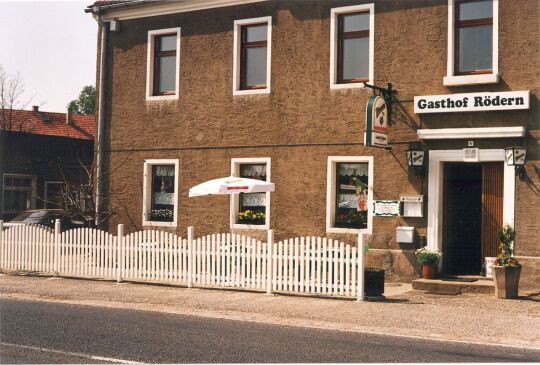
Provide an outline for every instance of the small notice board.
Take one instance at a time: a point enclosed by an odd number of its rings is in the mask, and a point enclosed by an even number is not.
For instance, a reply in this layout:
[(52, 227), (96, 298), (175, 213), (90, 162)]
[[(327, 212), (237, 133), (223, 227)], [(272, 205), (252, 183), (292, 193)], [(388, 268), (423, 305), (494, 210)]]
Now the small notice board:
[(374, 207), (373, 212), (374, 216), (400, 216), (400, 200), (374, 200)]

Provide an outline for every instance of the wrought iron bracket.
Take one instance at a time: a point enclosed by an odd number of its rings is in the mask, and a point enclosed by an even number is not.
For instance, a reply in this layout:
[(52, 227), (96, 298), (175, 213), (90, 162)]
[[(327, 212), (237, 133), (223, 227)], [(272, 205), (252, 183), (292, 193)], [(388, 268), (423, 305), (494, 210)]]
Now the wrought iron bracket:
[(387, 88), (385, 88), (363, 82), (364, 87), (367, 87), (371, 89), (376, 90), (381, 93), (388, 107), (388, 125), (392, 125), (392, 112), (393, 98), (395, 91), (392, 87), (392, 84), (390, 83), (387, 84)]

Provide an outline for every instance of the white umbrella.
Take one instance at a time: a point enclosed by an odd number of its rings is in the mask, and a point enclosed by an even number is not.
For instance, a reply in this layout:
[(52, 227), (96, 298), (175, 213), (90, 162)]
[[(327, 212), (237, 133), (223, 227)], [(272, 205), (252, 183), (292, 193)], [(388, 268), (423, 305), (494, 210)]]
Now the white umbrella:
[(216, 179), (205, 182), (190, 188), (189, 193), (189, 197), (221, 194), (246, 193), (274, 192), (275, 188), (275, 184), (259, 180), (239, 177), (230, 176), (230, 177)]

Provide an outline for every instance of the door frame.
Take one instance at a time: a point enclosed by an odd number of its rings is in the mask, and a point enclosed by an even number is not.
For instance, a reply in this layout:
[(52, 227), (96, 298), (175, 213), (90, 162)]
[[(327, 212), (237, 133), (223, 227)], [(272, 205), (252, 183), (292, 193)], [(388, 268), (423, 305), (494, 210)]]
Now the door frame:
[[(443, 162), (463, 162), (463, 149), (456, 149), (454, 150), (429, 150), (429, 157), (428, 187), (427, 230), (427, 247), (433, 250), (437, 250), (443, 254), (443, 239), (442, 235), (443, 231), (442, 227), (443, 223)], [(508, 166), (505, 162), (505, 156), (504, 149), (479, 149), (479, 162), (496, 162), (500, 161), (504, 163), (503, 211), (503, 224), (507, 224), (514, 225), (515, 189), (515, 170), (513, 166)]]

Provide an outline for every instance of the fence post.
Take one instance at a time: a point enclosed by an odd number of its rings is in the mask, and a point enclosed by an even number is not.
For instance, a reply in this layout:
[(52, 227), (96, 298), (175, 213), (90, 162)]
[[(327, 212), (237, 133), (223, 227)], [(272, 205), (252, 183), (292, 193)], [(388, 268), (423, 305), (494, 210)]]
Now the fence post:
[(60, 242), (61, 226), (60, 219), (56, 219), (55, 221), (54, 236), (55, 243), (54, 256), (54, 267), (55, 275), (59, 275), (59, 270), (60, 246)]
[(358, 236), (358, 273), (358, 277), (357, 284), (358, 282), (357, 299), (359, 301), (364, 301), (364, 270), (365, 262), (364, 254), (365, 256), (364, 249), (364, 237), (362, 233), (359, 233)]
[(187, 240), (188, 252), (187, 258), (188, 264), (188, 288), (192, 288), (193, 286), (193, 243), (194, 227), (190, 226), (189, 228), (188, 226), (188, 236)]
[(122, 276), (123, 258), (121, 249), (123, 240), (124, 240), (124, 225), (122, 224), (118, 224), (117, 237), (117, 283), (123, 282), (122, 281)]
[(267, 239), (267, 249), (268, 247), (267, 254), (267, 279), (266, 284), (267, 288), (266, 294), (268, 295), (272, 295), (273, 281), (273, 255), (274, 235), (274, 231), (271, 229), (268, 230)]

